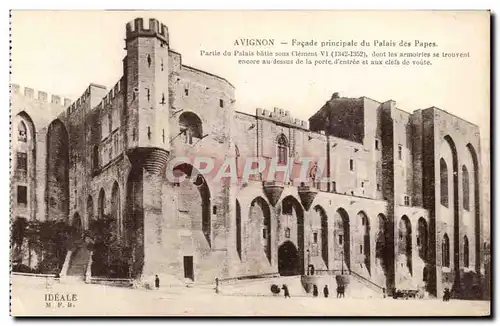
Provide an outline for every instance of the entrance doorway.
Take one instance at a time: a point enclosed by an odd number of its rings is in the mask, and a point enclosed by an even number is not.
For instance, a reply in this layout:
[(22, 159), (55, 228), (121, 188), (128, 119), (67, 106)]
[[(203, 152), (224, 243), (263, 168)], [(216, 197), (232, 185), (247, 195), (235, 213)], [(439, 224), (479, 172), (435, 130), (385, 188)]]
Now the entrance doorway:
[(280, 275), (284, 276), (299, 275), (300, 273), (300, 261), (297, 249), (295, 245), (290, 241), (286, 241), (279, 247), (278, 252), (278, 270)]
[(191, 279), (193, 282), (194, 280), (194, 275), (193, 260), (193, 256), (184, 256), (184, 278)]

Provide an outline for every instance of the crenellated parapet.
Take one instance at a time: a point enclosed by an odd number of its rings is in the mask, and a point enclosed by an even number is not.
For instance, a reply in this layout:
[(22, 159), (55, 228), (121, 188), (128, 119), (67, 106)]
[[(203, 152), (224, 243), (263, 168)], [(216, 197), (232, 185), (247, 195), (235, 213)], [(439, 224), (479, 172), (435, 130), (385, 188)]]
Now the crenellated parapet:
[(157, 20), (153, 18), (145, 21), (141, 18), (137, 18), (130, 22), (126, 24), (126, 39), (130, 40), (137, 37), (156, 37), (162, 40), (168, 44), (169, 42), (169, 37), (168, 30), (167, 26), (161, 23)]
[(110, 104), (115, 97), (120, 93), (122, 92), (124, 85), (124, 78), (122, 77), (104, 97), (101, 102), (97, 105), (97, 109), (102, 110), (106, 105)]
[(308, 122), (303, 120), (297, 119), (292, 118), (289, 110), (285, 110), (280, 108), (274, 108), (274, 111), (270, 111), (265, 109), (257, 108), (256, 111), (256, 117), (263, 118), (280, 123), (285, 124), (299, 128), (305, 129), (309, 128)]
[(55, 94), (50, 95), (50, 102), (49, 99), (49, 94), (43, 91), (38, 91), (31, 88), (26, 87), (22, 88), (16, 84), (11, 84), (11, 95), (22, 96), (27, 99), (33, 101), (37, 101), (41, 103), (50, 103), (55, 105), (59, 105), (63, 107), (67, 107), (71, 104), (72, 100)]

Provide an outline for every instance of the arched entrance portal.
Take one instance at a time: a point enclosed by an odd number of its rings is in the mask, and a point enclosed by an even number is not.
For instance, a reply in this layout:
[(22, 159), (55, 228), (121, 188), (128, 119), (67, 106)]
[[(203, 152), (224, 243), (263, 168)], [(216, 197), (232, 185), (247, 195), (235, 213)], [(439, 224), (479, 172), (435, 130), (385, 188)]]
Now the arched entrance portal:
[(301, 273), (301, 265), (299, 256), (298, 251), (295, 245), (290, 241), (286, 241), (278, 248), (278, 270), (281, 276), (286, 276), (297, 275)]
[(347, 213), (344, 209), (340, 208), (335, 212), (334, 218), (334, 254), (335, 268), (333, 269), (338, 269), (342, 271), (350, 270), (350, 228), (349, 217)]
[(409, 219), (405, 214), (400, 220), (399, 224), (398, 255), (398, 262), (399, 266), (403, 272), (412, 275), (412, 259), (411, 224)]
[[(173, 170), (173, 175), (177, 178), (178, 182), (174, 182), (174, 189), (177, 195), (178, 210), (180, 215), (179, 218), (184, 223), (183, 227), (196, 231), (202, 231), (209, 247), (211, 246), (211, 218), (210, 203), (211, 199), (209, 187), (204, 177), (190, 164), (184, 163), (176, 166)], [(213, 207), (213, 214), (216, 214), (216, 207)]]
[(56, 119), (49, 125), (47, 133), (47, 145), (46, 168), (46, 186), (47, 216), (48, 220), (61, 220), (68, 221), (69, 217), (69, 168), (70, 164), (69, 157), (69, 137), (65, 126), (60, 120)]
[(357, 256), (357, 263), (365, 267), (369, 274), (371, 273), (370, 256), (370, 227), (368, 218), (365, 213), (361, 211), (357, 215), (357, 224), (358, 222), (357, 231), (357, 243), (359, 247), (359, 251), (356, 256)]
[(388, 227), (388, 223), (386, 218), (383, 214), (379, 214), (377, 218), (378, 222), (378, 226), (376, 235), (375, 254), (375, 263), (380, 279), (380, 284), (383, 284), (389, 287), (388, 281), (389, 267), (389, 261), (390, 249), (387, 243)]
[(258, 261), (262, 253), (258, 251), (249, 250), (247, 249), (261, 247), (269, 263), (271, 262), (271, 236), (272, 238), (270, 219), (271, 213), (270, 208), (265, 199), (261, 197), (257, 197), (251, 202), (249, 210), (249, 216), (247, 224), (247, 229), (248, 237), (245, 245), (248, 261)]
[[(282, 200), (282, 213), (279, 224), (280, 242), (286, 241), (292, 242), (297, 251), (298, 267), (294, 274), (303, 274), (304, 272), (304, 219), (304, 211), (299, 201), (293, 196), (289, 195)], [(308, 266), (310, 263), (310, 257), (308, 257)]]

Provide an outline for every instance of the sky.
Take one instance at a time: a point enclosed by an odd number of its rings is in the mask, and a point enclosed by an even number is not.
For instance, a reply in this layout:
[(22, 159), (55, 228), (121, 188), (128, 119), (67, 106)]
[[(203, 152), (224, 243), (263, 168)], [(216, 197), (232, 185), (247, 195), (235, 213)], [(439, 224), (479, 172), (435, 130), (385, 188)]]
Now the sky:
[[(433, 106), (447, 111), (480, 126), (483, 154), (489, 152), (489, 127), (490, 111), (489, 12), (453, 12), (301, 11), (145, 11), (13, 11), (11, 20), (12, 38), (12, 57), (11, 82), (73, 99), (77, 99), (91, 82), (111, 88), (122, 75), (122, 60), (125, 55), (125, 24), (137, 17), (157, 19), (169, 28), (170, 48), (182, 54), (182, 63), (222, 76), (236, 87), (236, 110), (254, 114), (256, 108), (272, 109), (276, 107), (290, 110), (292, 117), (307, 120), (336, 92), (347, 97), (365, 96), (381, 102), (393, 99), (399, 108), (408, 112)], [(236, 57), (214, 56), (200, 56), (201, 50), (235, 51), (234, 41), (242, 38), (258, 38), (275, 39), (274, 51), (288, 50), (311, 51), (321, 50), (279, 44), (294, 39), (304, 41), (384, 41), (435, 42), (439, 46), (431, 50), (442, 52), (469, 52), (469, 58), (439, 59), (430, 66), (384, 66), (238, 65)], [(383, 47), (370, 47), (366, 52), (394, 50), (398, 49)], [(489, 155), (483, 155), (483, 165), (488, 163)], [(412, 47), (411, 52), (425, 49)]]

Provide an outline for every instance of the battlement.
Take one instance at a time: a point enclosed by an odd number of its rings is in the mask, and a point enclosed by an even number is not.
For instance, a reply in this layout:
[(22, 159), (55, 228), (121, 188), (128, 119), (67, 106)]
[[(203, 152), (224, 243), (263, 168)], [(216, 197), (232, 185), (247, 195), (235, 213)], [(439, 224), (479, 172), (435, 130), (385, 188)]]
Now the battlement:
[(107, 104), (111, 103), (112, 99), (113, 99), (122, 91), (124, 84), (124, 78), (122, 77), (113, 87), (106, 95), (102, 100), (97, 106), (97, 110), (102, 110)]
[(293, 119), (290, 114), (290, 111), (274, 107), (274, 111), (270, 111), (265, 109), (257, 108), (256, 111), (256, 116), (261, 117), (278, 122), (278, 123), (282, 123), (298, 127), (304, 129), (309, 129), (308, 122), (303, 120), (297, 119)]
[[(49, 96), (46, 92), (34, 90), (34, 89), (26, 87), (21, 90), (20, 86), (16, 84), (11, 84), (11, 93), (12, 95), (16, 94), (24, 97), (31, 100), (36, 100), (42, 103), (48, 103)], [(61, 106), (66, 107), (70, 105), (72, 101), (71, 99), (65, 98), (61, 96), (52, 94), (50, 98), (50, 103)]]
[(75, 101), (68, 108), (68, 114), (71, 114), (76, 110), (90, 97), (91, 93), (91, 89), (92, 87), (96, 87), (104, 89), (106, 89), (106, 87), (97, 84), (91, 83), (80, 97)]
[(168, 44), (169, 42), (169, 37), (168, 30), (167, 26), (161, 23), (157, 20), (153, 18), (145, 22), (142, 18), (137, 18), (130, 22), (126, 24), (126, 41), (138, 37), (156, 37), (162, 40)]

